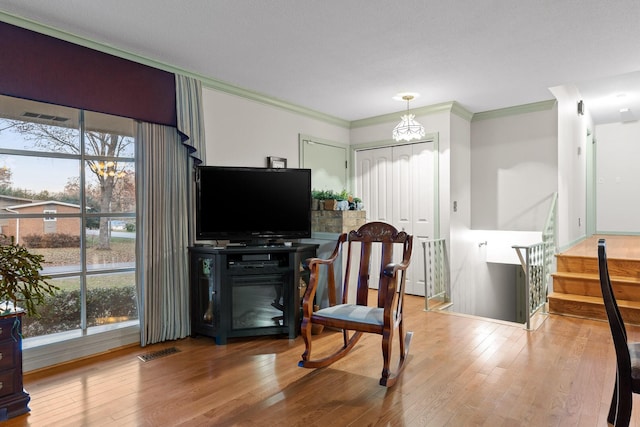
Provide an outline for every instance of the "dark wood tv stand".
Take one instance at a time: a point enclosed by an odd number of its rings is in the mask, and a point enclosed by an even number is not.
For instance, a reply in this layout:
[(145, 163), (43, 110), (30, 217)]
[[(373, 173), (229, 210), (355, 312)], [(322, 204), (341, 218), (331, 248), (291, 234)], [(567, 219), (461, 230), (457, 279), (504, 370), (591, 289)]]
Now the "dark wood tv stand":
[(214, 337), (217, 345), (227, 344), (227, 338), (269, 335), (286, 335), (290, 338), (295, 338), (300, 332), (300, 288), (308, 282), (308, 273), (302, 269), (302, 263), (305, 259), (316, 256), (318, 245), (310, 244), (295, 244), (291, 246), (237, 246), (222, 248), (203, 246), (190, 247), (191, 323), (191, 332), (193, 336), (200, 335)]

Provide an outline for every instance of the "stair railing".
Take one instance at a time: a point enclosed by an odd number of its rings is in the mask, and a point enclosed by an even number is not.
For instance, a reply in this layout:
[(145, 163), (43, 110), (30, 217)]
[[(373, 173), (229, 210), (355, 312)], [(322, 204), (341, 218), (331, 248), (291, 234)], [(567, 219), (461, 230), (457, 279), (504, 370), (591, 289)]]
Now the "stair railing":
[(557, 197), (557, 191), (553, 196), (548, 215), (542, 233), (542, 242), (526, 246), (520, 246), (516, 245), (512, 246), (516, 251), (525, 274), (525, 290), (526, 328), (531, 330), (531, 317), (541, 308), (546, 307), (549, 285), (556, 251)]
[(449, 275), (447, 258), (445, 244), (445, 239), (432, 239), (422, 240), (424, 259), (425, 311), (432, 310), (445, 304), (450, 303)]

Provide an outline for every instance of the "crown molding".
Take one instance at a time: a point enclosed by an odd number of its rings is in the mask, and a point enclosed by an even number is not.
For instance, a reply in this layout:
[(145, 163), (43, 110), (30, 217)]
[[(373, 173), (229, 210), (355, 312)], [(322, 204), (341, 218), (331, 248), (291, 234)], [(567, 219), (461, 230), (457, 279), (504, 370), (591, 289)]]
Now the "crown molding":
[[(455, 101), (451, 101), (443, 103), (416, 108), (411, 108), (409, 111), (417, 116), (447, 112), (455, 114), (467, 120), (471, 120), (473, 114), (468, 111), (457, 102)], [(405, 110), (377, 116), (353, 121), (351, 123), (351, 128), (357, 128), (397, 121), (401, 115), (407, 111)]]
[[(204, 87), (244, 98), (272, 106), (330, 124), (350, 129), (397, 121), (404, 111), (400, 111), (353, 121), (346, 120), (297, 105), (260, 93), (239, 87), (232, 84), (208, 77), (146, 57), (128, 52), (119, 48), (106, 44), (93, 41), (80, 36), (25, 18), (0, 11), (0, 21), (17, 26), (79, 45), (169, 72), (183, 75), (200, 80)], [(547, 110), (551, 109), (557, 103), (555, 99), (501, 109), (477, 113), (471, 113), (455, 101), (410, 109), (415, 116), (449, 112), (469, 121), (476, 121)]]
[(482, 112), (473, 114), (472, 120), (473, 122), (483, 120), (499, 118), (514, 115), (550, 110), (556, 105), (557, 100), (553, 99), (544, 101), (499, 109)]
[(38, 22), (0, 11), (0, 21), (79, 45), (145, 65), (176, 74), (180, 74), (200, 80), (203, 86), (209, 88), (287, 110), (304, 116), (348, 129), (350, 125), (349, 121), (300, 106), (256, 92), (192, 72), (146, 57), (128, 52), (110, 45), (93, 41), (73, 34)]

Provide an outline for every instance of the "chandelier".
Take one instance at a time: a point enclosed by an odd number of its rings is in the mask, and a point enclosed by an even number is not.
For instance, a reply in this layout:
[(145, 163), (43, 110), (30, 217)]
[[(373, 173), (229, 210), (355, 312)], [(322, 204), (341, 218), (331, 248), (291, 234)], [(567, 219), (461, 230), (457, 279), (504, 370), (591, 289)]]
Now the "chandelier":
[(392, 134), (394, 141), (410, 141), (414, 139), (418, 139), (423, 137), (426, 135), (424, 127), (419, 123), (414, 120), (415, 115), (409, 113), (409, 103), (415, 96), (411, 94), (402, 94), (401, 99), (407, 101), (407, 114), (403, 115), (400, 122), (393, 130)]
[(126, 175), (126, 172), (122, 170), (119, 171), (117, 168), (117, 163), (111, 161), (106, 162), (96, 162), (90, 164), (91, 170), (95, 173), (100, 176), (107, 177), (113, 177), (120, 178)]

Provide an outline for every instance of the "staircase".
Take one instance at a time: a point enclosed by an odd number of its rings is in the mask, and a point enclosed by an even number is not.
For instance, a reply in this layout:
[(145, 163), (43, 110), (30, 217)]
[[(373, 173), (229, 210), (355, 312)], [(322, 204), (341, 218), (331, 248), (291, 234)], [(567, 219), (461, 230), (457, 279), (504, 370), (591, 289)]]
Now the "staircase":
[(640, 325), (640, 236), (594, 236), (589, 238), (567, 251), (556, 256), (557, 266), (557, 272), (553, 274), (553, 292), (548, 295), (549, 313), (555, 314), (575, 316), (586, 318), (607, 320), (602, 299), (600, 287), (597, 253), (597, 240), (604, 237), (607, 242), (608, 267), (613, 289), (623, 318), (626, 323)]

